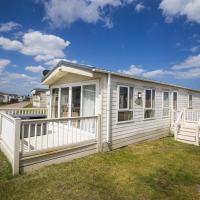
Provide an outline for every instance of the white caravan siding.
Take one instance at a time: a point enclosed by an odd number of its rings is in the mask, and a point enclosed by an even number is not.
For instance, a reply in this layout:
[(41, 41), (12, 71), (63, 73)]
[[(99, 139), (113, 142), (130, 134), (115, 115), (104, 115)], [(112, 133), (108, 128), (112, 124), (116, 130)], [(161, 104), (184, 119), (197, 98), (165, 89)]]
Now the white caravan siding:
[[(170, 110), (172, 107), (172, 92), (177, 90), (178, 94), (178, 111), (184, 108), (188, 108), (188, 95), (191, 94), (193, 95), (193, 109), (200, 109), (200, 93), (191, 92), (188, 90), (178, 88), (164, 85), (131, 79), (118, 76), (112, 75), (111, 80), (111, 128), (110, 126), (111, 134), (111, 143), (110, 147), (113, 149), (130, 144), (146, 140), (151, 139), (159, 138), (170, 134), (170, 117), (163, 117), (163, 91), (170, 91)], [(118, 85), (123, 85), (130, 86), (134, 87), (134, 113), (133, 121), (130, 121), (118, 123), (117, 121), (118, 99)], [(149, 88), (153, 88), (156, 92), (155, 97), (155, 119), (144, 119), (144, 90)], [(107, 78), (102, 84), (104, 89), (102, 91), (102, 124), (103, 146), (104, 151), (108, 150), (108, 146), (110, 146), (106, 143), (107, 135)], [(137, 98), (138, 92), (142, 92), (142, 105), (136, 105), (135, 101)]]

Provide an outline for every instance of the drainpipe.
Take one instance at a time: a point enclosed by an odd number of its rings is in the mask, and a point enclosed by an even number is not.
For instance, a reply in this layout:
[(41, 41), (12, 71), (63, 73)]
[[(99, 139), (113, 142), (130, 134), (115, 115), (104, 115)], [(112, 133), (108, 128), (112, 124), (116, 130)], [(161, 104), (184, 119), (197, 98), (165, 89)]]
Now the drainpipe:
[(107, 142), (108, 144), (111, 143), (110, 127), (110, 122), (111, 116), (110, 118), (111, 112), (111, 73), (108, 73), (107, 88)]

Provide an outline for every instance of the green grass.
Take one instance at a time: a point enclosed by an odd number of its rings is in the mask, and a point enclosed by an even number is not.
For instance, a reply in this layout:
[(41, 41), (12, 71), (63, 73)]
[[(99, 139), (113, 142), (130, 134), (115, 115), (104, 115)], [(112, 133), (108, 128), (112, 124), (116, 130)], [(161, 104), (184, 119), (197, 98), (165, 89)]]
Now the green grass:
[(52, 199), (61, 200), (110, 200), (145, 200), (149, 199), (156, 200), (170, 199), (179, 200), (183, 199), (187, 200), (194, 199), (200, 199), (200, 148), (194, 146), (175, 142), (173, 138), (166, 138), (160, 140), (134, 145), (107, 153), (101, 153), (75, 160), (71, 162), (50, 166), (29, 174), (20, 175), (15, 177), (11, 177), (11, 168), (0, 153), (0, 200), (8, 199), (30, 200), (34, 199), (41, 200), (48, 200)]

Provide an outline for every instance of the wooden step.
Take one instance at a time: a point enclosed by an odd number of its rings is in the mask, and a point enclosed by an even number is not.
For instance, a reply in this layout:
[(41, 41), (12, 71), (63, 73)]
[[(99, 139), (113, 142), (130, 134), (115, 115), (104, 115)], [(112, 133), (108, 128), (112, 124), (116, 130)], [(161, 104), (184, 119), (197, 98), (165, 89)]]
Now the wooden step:
[(183, 140), (186, 141), (196, 142), (196, 136), (194, 135), (188, 135), (182, 132), (179, 132), (177, 135), (177, 139)]
[(177, 133), (181, 135), (191, 136), (195, 136), (196, 138), (196, 132), (191, 132), (183, 130), (181, 130)]

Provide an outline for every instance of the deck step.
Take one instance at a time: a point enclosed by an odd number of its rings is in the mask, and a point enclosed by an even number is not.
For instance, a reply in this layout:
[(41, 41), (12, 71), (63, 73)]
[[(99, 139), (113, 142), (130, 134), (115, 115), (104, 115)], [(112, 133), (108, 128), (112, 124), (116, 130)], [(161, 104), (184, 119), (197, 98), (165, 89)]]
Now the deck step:
[(194, 142), (196, 141), (196, 136), (194, 135), (186, 135), (185, 133), (181, 132), (180, 131), (177, 135), (177, 139), (189, 141)]

